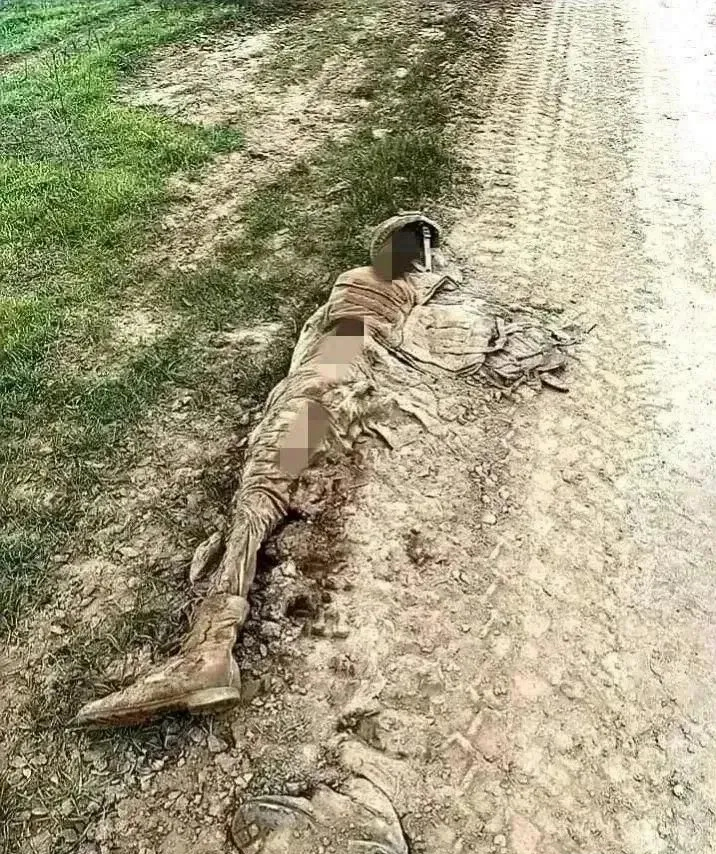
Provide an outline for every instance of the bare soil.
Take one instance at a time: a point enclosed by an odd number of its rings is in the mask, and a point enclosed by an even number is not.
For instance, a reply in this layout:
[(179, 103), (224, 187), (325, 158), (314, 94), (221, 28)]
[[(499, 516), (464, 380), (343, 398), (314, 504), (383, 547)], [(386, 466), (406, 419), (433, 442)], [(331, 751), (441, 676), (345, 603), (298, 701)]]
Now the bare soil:
[[(227, 240), (236, 241), (242, 229), (241, 210), (252, 190), (281, 173), (322, 144), (345, 137), (356, 118), (370, 103), (356, 96), (363, 70), (360, 55), (338, 40), (333, 54), (325, 58), (314, 74), (301, 75), (299, 67), (287, 76), (285, 67), (281, 68), (281, 59), (290, 64), (296, 47), (296, 35), (285, 26), (237, 39), (236, 34), (228, 34), (220, 41), (181, 51), (172, 50), (145, 69), (125, 95), (129, 103), (153, 107), (184, 121), (211, 126), (241, 126), (246, 138), (246, 148), (217, 159), (198, 176), (176, 178), (168, 189), (177, 200), (160, 224), (161, 238), (159, 246), (150, 251), (149, 261), (164, 272), (196, 270), (202, 261), (215, 257)], [(348, 37), (359, 22), (346, 21), (335, 13), (327, 15), (323, 32), (331, 28), (340, 39), (341, 29), (348, 27)]]
[[(391, 446), (364, 439), (351, 459), (337, 457), (303, 479), (289, 524), (268, 544), (239, 649), (245, 703), (237, 710), (210, 720), (169, 720), (139, 733), (68, 737), (62, 771), (44, 725), (72, 712), (89, 687), (78, 633), (143, 609), (167, 612), (162, 633), (139, 638), (129, 659), (107, 648), (93, 691), (127, 677), (170, 649), (187, 610), (185, 574), (192, 546), (220, 524), (240, 466), (242, 430), (221, 415), (208, 424), (192, 419), (192, 396), (179, 396), (169, 420), (146, 430), (147, 457), (120, 482), (111, 505), (88, 509), (88, 526), (100, 529), (87, 553), (57, 557), (66, 579), (62, 596), (37, 612), (22, 642), (1, 651), (0, 690), (8, 786), (23, 786), (51, 764), (55, 801), (19, 817), (27, 831), (20, 850), (215, 854), (236, 849), (230, 829), (238, 808), (254, 795), (309, 795), (322, 785), (338, 789), (358, 773), (378, 782), (397, 812), (411, 854), (507, 851), (520, 854), (699, 854), (716, 850), (714, 531), (716, 452), (714, 414), (716, 207), (711, 139), (716, 128), (716, 30), (706, 1), (683, 6), (635, 0), (504, 2), (467, 9), (464, 13), (491, 18), (496, 42), (476, 46), (473, 66), (465, 67), (465, 110), (457, 125), (467, 177), (462, 197), (444, 212), (449, 219), (448, 250), (464, 268), (466, 294), (526, 306), (547, 320), (595, 326), (569, 366), (569, 395), (523, 389), (504, 396), (483, 385), (427, 380), (395, 366), (401, 387), (432, 414), (434, 429), (406, 418), (391, 424)], [(360, 104), (350, 89), (361, 74), (360, 60), (327, 60), (310, 80), (265, 82), (261, 70), (267, 55), (301, 38), (281, 28), (238, 41), (227, 38), (187, 53), (162, 55), (144, 83), (126, 96), (195, 121), (240, 118), (250, 130), (248, 152), (221, 159), (185, 186), (151, 258), (178, 265), (198, 263), (238, 227), (241, 202), (257, 183), (347, 125)], [(152, 334), (152, 319), (136, 313), (117, 331), (118, 339)], [(240, 329), (223, 341), (227, 363), (247, 341)], [(295, 850), (271, 836), (245, 852)], [(365, 35), (383, 19), (366, 10), (353, 29)], [(320, 836), (315, 851), (342, 851), (329, 836)], [(158, 566), (170, 581), (165, 589), (148, 584)], [(271, 347), (270, 328), (253, 345)]]

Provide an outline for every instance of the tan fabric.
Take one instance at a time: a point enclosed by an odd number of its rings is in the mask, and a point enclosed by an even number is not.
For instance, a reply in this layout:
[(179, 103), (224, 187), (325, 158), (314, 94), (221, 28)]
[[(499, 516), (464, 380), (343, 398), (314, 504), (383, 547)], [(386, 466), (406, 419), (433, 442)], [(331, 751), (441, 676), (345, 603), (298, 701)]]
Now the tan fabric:
[[(84, 725), (112, 725), (141, 722), (173, 710), (205, 711), (239, 701), (238, 670), (231, 653), (237, 634), (248, 613), (247, 597), (255, 575), (258, 550), (277, 524), (286, 517), (293, 483), (329, 444), (349, 448), (362, 432), (372, 432), (390, 443), (390, 407), (410, 416), (452, 448), (453, 438), (443, 416), (421, 397), (422, 374), (480, 375), (495, 383), (512, 384), (547, 376), (564, 364), (558, 337), (527, 317), (517, 322), (507, 319), (505, 311), (466, 291), (455, 292), (460, 274), (415, 272), (393, 281), (383, 281), (370, 266), (344, 272), (337, 280), (328, 299), (305, 323), (294, 351), (288, 374), (269, 394), (262, 419), (250, 435), (241, 483), (234, 500), (233, 521), (221, 560), (212, 577), (192, 630), (180, 654), (130, 687), (83, 707), (76, 720)], [(197, 579), (219, 554), (217, 543), (202, 544), (191, 571)], [(439, 253), (435, 253), (436, 269), (443, 270)], [(345, 319), (360, 320), (359, 324), (339, 324)]]
[[(256, 554), (262, 542), (286, 514), (292, 484), (320, 450), (331, 440), (345, 442), (365, 407), (356, 406), (358, 399), (365, 398), (367, 369), (361, 354), (366, 340), (372, 338), (385, 339), (399, 346), (404, 325), (420, 295), (412, 278), (385, 282), (369, 266), (347, 271), (338, 278), (326, 303), (311, 316), (304, 326), (294, 352), (288, 375), (276, 386), (267, 399), (263, 417), (250, 436), (241, 484), (236, 497), (235, 519), (224, 556), (214, 582), (215, 589), (228, 593), (247, 594), (254, 577)], [(360, 317), (366, 325), (364, 342), (343, 342), (332, 333), (339, 319)], [(337, 355), (343, 362), (332, 361)]]
[[(370, 369), (364, 352), (375, 345), (422, 372), (472, 375), (479, 372), (492, 381), (514, 382), (560, 368), (565, 360), (546, 330), (534, 323), (507, 324), (481, 300), (467, 300), (454, 292), (459, 275), (417, 272), (393, 281), (383, 281), (370, 266), (344, 272), (337, 280), (326, 303), (304, 324), (288, 373), (269, 395), (262, 419), (251, 435), (241, 485), (236, 498), (235, 520), (215, 582), (219, 591), (246, 596), (254, 577), (256, 554), (262, 542), (286, 514), (292, 483), (330, 441), (349, 444), (369, 416)], [(347, 318), (362, 318), (365, 328), (363, 336), (348, 341), (334, 335), (336, 321)], [(399, 408), (423, 420), (413, 402), (404, 400)], [(402, 401), (399, 389), (387, 395)]]

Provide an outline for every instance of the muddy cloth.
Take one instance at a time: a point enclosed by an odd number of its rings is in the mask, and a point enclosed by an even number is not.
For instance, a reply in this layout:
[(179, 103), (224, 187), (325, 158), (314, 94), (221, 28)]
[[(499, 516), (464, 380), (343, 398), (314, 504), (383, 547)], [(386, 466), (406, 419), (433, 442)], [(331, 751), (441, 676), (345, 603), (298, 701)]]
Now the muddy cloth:
[[(565, 359), (558, 336), (529, 318), (514, 323), (495, 313), (502, 310), (481, 300), (464, 300), (455, 273), (415, 273), (389, 283), (380, 279), (370, 266), (349, 271), (338, 278), (327, 302), (312, 315), (303, 328), (288, 373), (268, 397), (263, 418), (251, 434), (240, 488), (236, 496), (234, 523), (213, 589), (246, 597), (254, 576), (256, 554), (261, 544), (286, 513), (292, 484), (320, 450), (333, 443), (348, 447), (376, 420), (387, 398), (414, 415), (416, 409), (396, 390), (377, 388), (369, 363), (390, 354), (417, 369), (431, 373), (479, 374), (493, 382), (509, 386), (561, 370)], [(359, 319), (365, 328), (363, 334), (336, 335), (337, 322)], [(561, 388), (557, 377), (551, 382)]]
[(337, 763), (346, 777), (339, 790), (323, 785), (318, 785), (302, 797), (275, 795), (245, 799), (237, 808), (231, 825), (231, 837), (240, 854), (313, 854), (317, 851), (335, 854), (408, 854), (409, 848), (400, 819), (391, 801), (391, 782), (376, 766), (369, 748), (360, 742), (348, 738), (336, 747)]
[[(223, 550), (215, 538), (200, 546), (190, 571), (194, 581), (217, 565), (193, 627), (178, 656), (131, 687), (82, 708), (76, 722), (86, 725), (118, 725), (141, 722), (172, 710), (204, 711), (238, 702), (241, 682), (231, 648), (248, 614), (248, 594), (255, 576), (257, 555), (264, 540), (286, 516), (292, 488), (301, 474), (329, 447), (350, 448), (361, 434), (372, 432), (390, 440), (390, 412), (396, 408), (451, 444), (450, 426), (433, 407), (420, 401), (421, 374), (481, 375), (491, 381), (512, 384), (560, 369), (563, 360), (558, 343), (548, 331), (529, 321), (513, 323), (493, 306), (461, 290), (458, 274), (439, 265), (436, 273), (417, 270), (392, 281), (382, 280), (371, 266), (352, 270), (339, 277), (328, 299), (306, 322), (294, 352), (288, 374), (268, 396), (262, 418), (249, 437), (244, 471), (234, 501), (232, 525)], [(417, 383), (394, 382), (395, 374), (384, 368), (392, 358), (407, 366)]]
[[(421, 288), (433, 284), (415, 276), (386, 283), (378, 278), (370, 267), (348, 271), (338, 279), (326, 304), (317, 310), (305, 324), (294, 351), (288, 375), (276, 386), (267, 399), (263, 417), (249, 437), (246, 459), (240, 487), (235, 498), (235, 517), (225, 553), (212, 587), (216, 591), (235, 593), (245, 598), (253, 579), (256, 554), (263, 540), (286, 514), (291, 486), (320, 450), (333, 442), (349, 446), (361, 432), (374, 390), (370, 370), (363, 356), (366, 346), (377, 340), (385, 341), (392, 349), (400, 349), (403, 327), (413, 308), (426, 295)], [(337, 322), (348, 319), (362, 321), (364, 332), (345, 336), (335, 335)]]

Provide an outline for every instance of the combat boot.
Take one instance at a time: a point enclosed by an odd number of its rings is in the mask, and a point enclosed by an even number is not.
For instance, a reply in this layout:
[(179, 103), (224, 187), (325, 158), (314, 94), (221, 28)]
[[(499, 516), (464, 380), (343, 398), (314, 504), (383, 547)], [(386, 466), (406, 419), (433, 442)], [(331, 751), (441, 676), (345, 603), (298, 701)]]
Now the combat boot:
[(129, 726), (143, 724), (170, 712), (206, 713), (225, 709), (240, 701), (240, 672), (233, 655), (238, 629), (244, 622), (248, 613), (248, 603), (244, 598), (227, 594), (214, 594), (203, 602), (193, 627), (180, 652), (166, 663), (124, 689), (87, 704), (80, 710), (73, 722), (74, 725), (92, 727)]

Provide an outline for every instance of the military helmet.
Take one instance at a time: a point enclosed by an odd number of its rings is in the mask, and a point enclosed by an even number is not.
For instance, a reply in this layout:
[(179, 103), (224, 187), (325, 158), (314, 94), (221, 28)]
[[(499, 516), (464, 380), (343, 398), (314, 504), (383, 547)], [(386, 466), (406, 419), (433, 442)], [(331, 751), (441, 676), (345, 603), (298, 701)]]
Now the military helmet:
[(419, 211), (406, 211), (390, 218), (377, 225), (372, 231), (370, 241), (370, 254), (371, 262), (375, 262), (377, 256), (380, 249), (390, 238), (395, 233), (408, 226), (414, 225), (421, 226), (426, 225), (430, 228), (432, 237), (431, 241), (433, 248), (439, 246), (441, 237), (441, 230), (439, 226)]

